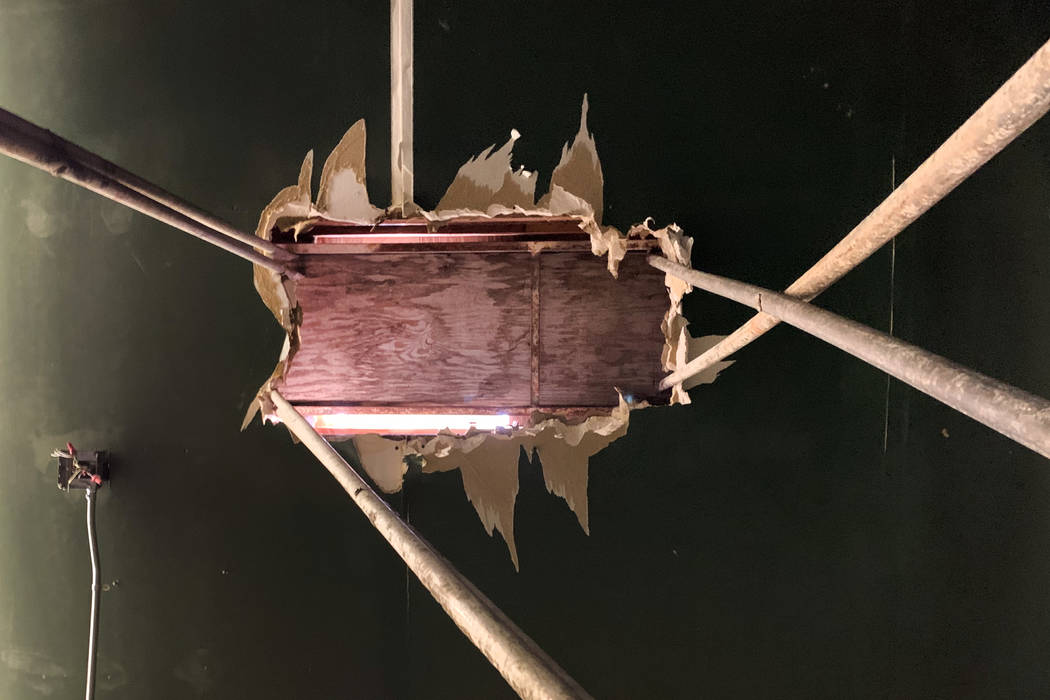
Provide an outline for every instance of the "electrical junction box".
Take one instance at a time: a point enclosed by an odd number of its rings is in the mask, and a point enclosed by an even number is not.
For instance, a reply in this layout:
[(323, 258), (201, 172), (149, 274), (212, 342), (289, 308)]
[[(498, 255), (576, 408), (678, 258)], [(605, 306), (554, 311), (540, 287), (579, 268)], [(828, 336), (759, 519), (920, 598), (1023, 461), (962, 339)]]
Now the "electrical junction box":
[(110, 472), (110, 460), (108, 451), (71, 450), (62, 451), (56, 450), (58, 472), (57, 483), (59, 489), (65, 491), (73, 489), (88, 489), (91, 485), (100, 486), (104, 482), (109, 480)]

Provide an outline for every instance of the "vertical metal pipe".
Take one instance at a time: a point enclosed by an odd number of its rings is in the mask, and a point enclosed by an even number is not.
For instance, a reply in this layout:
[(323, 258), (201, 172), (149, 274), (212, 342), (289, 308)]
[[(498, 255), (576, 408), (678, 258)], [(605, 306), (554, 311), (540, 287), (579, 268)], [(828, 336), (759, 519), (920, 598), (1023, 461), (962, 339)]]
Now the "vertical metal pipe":
[(330, 472), (460, 629), (485, 656), (521, 698), (590, 698), (587, 692), (577, 683), (529, 637), (462, 575), (423, 538), (402, 520), (314, 429), (301, 414), (276, 391), (270, 392), (278, 417)]
[(87, 531), (92, 568), (91, 601), (89, 631), (89, 638), (85, 696), (86, 700), (92, 700), (94, 696), (97, 661), (97, 648), (99, 617), (100, 591), (100, 570), (95, 527), (95, 511), (94, 506), (96, 494), (96, 487), (92, 484), (85, 490)]
[(651, 256), (648, 261), (653, 266), (705, 290), (749, 306), (796, 327), (876, 367), (1050, 459), (1050, 401), (984, 375), (891, 336), (789, 296), (741, 282), (687, 268), (661, 257)]
[(413, 0), (391, 0), (390, 5), (391, 135), (391, 180), (392, 206), (397, 209), (401, 217), (407, 217), (414, 213), (414, 197), (413, 92), (414, 60), (413, 29), (414, 15)]
[[(1041, 48), (895, 190), (830, 251), (784, 291), (786, 295), (810, 301), (881, 247), (934, 205), (1047, 112), (1050, 107), (1050, 41)], [(665, 389), (700, 372), (745, 346), (775, 326), (779, 322), (767, 314), (759, 313), (719, 343), (662, 380), (659, 386)]]
[(67, 142), (53, 135), (51, 140), (43, 140), (20, 129), (13, 120), (18, 118), (8, 112), (0, 110), (0, 152), (60, 178), (69, 181), (183, 231), (256, 264), (282, 274), (293, 274), (284, 264), (263, 255), (250, 247), (214, 231), (206, 226), (151, 199), (70, 156), (64, 146)]

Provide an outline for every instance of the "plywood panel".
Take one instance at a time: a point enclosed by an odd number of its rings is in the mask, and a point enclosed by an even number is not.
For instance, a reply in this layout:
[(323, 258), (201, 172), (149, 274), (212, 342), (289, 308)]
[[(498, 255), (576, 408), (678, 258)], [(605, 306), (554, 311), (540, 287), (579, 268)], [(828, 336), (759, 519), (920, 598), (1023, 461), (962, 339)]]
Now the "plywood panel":
[(296, 355), (282, 390), (291, 401), (450, 406), (526, 406), (530, 405), (531, 261), (527, 254), (442, 253), (415, 255), (320, 255), (307, 258), (307, 277), (297, 287), (303, 314), (301, 351)]
[(553, 253), (540, 255), (540, 350), (539, 354), (540, 402), (545, 405), (613, 405), (616, 401), (614, 385), (641, 398), (656, 398), (656, 388), (662, 375), (659, 359), (664, 339), (659, 326), (668, 304), (662, 273), (646, 264), (644, 254), (628, 254), (620, 267), (620, 279), (613, 279), (607, 271), (603, 260), (588, 253)]

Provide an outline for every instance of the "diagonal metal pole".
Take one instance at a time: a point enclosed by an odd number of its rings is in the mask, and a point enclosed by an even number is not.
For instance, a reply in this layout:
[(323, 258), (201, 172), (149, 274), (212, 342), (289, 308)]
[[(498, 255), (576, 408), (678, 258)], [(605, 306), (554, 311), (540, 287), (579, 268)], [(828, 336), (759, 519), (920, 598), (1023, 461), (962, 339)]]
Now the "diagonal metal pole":
[(414, 530), (398, 516), (284, 397), (272, 390), (269, 395), (276, 409), (277, 416), (328, 470), (460, 629), (522, 698), (589, 698), (588, 693), (529, 637)]
[(752, 285), (688, 268), (658, 256), (649, 256), (649, 262), (652, 266), (702, 289), (751, 307), (802, 330), (853, 355), (1050, 459), (1050, 401), (969, 369), (903, 341), (790, 296)]
[[(814, 298), (907, 227), (1029, 127), (1050, 109), (1050, 41), (1042, 47), (894, 191), (829, 252), (785, 290), (785, 294), (808, 301)], [(700, 372), (745, 346), (775, 326), (779, 321), (768, 314), (759, 313), (719, 343), (662, 380), (659, 387), (665, 389)]]
[(31, 138), (63, 149), (68, 158), (76, 160), (99, 173), (225, 236), (245, 243), (270, 254), (278, 259), (289, 260), (296, 256), (272, 243), (249, 233), (242, 232), (224, 220), (207, 212), (152, 183), (83, 148), (7, 111), (0, 109), (0, 124), (4, 128), (11, 128)]
[[(161, 190), (63, 139), (4, 110), (0, 110), (0, 152), (60, 178), (74, 183), (183, 231), (261, 266), (282, 274), (292, 274), (282, 262), (261, 254), (255, 248), (268, 251), (276, 246), (269, 242), (243, 233), (238, 235), (244, 242), (217, 231), (210, 226), (126, 184), (135, 180), (140, 188), (166, 194)], [(287, 261), (289, 256), (278, 248), (278, 256)], [(168, 194), (168, 201), (174, 204), (181, 201)], [(186, 204), (198, 215), (209, 216)]]

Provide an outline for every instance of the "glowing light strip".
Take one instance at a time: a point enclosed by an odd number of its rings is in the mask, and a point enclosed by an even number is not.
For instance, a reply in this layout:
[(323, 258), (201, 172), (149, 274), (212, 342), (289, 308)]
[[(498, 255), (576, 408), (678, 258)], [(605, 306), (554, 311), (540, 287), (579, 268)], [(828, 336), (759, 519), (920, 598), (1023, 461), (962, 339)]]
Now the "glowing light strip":
[(454, 432), (465, 432), (472, 427), (479, 430), (492, 430), (498, 428), (509, 428), (512, 424), (508, 414), (391, 414), (337, 413), (305, 416), (313, 427), (320, 432), (383, 432), (391, 434), (436, 433), (444, 429)]

